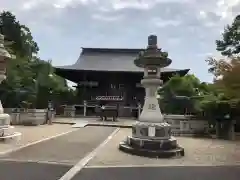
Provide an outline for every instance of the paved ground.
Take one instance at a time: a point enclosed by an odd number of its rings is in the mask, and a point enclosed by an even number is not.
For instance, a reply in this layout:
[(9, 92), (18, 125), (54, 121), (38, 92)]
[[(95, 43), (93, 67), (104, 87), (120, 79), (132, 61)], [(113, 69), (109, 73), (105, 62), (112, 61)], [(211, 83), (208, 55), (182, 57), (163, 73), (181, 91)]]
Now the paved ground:
[[(186, 156), (181, 158), (169, 159), (152, 159), (129, 155), (118, 150), (118, 145), (120, 141), (124, 140), (127, 135), (132, 133), (130, 129), (121, 129), (96, 155), (72, 180), (103, 180), (107, 179), (122, 180), (128, 179), (139, 180), (151, 179), (152, 180), (158, 179), (167, 180), (183, 180), (187, 179), (202, 180), (214, 179), (223, 180), (238, 180), (240, 176), (240, 141), (228, 141), (209, 139), (204, 139), (177, 137), (179, 144), (185, 148)], [(87, 127), (77, 129), (72, 127), (75, 131), (59, 137), (51, 139), (6, 155), (0, 158), (0, 179), (9, 180), (57, 180), (66, 173), (69, 169), (83, 158), (105, 140), (116, 128), (110, 127)], [(40, 139), (41, 136), (48, 137), (48, 132), (44, 128), (40, 130), (36, 127), (35, 132), (31, 129), (27, 134), (24, 130), (25, 135), (23, 138), (24, 142), (33, 142)], [(68, 125), (46, 126), (47, 127), (61, 127), (65, 131), (70, 129)], [(52, 129), (53, 135), (57, 131)]]
[(55, 124), (54, 125), (50, 125), (30, 126), (14, 126), (16, 132), (21, 132), (22, 134), (21, 138), (17, 141), (13, 141), (1, 142), (0, 145), (0, 155), (8, 151), (24, 146), (30, 143), (31, 143), (42, 140), (43, 139), (55, 136), (62, 133), (68, 132), (74, 130), (70, 125), (64, 124), (66, 125), (60, 124)]
[(121, 129), (107, 145), (102, 149), (101, 153), (99, 153), (89, 162), (87, 166), (74, 177), (73, 180), (95, 180), (93, 179), (103, 180), (107, 179), (122, 180), (130, 179), (135, 180), (144, 180), (148, 179), (155, 180), (184, 180), (188, 179), (201, 180), (211, 180), (215, 179), (222, 180), (238, 180), (240, 176), (240, 141), (226, 141), (207, 139), (199, 139), (179, 137), (177, 138), (180, 145), (184, 147), (186, 152), (186, 156), (178, 159), (153, 159), (129, 155), (122, 152), (117, 149), (119, 142), (125, 139), (128, 134), (131, 134), (131, 130), (127, 129)]
[(70, 133), (66, 135), (37, 144), (33, 146), (27, 147), (23, 149), (16, 152), (10, 153), (0, 158), (3, 159), (8, 159), (20, 161), (31, 161), (50, 162), (54, 162), (73, 165), (77, 163), (81, 159), (94, 149), (107, 138), (109, 134), (113, 132), (115, 128), (105, 127), (107, 128), (95, 127), (84, 127), (86, 128), (81, 128), (76, 131)]
[(117, 168), (88, 168), (84, 169), (77, 174), (72, 180), (96, 180), (94, 179), (101, 180), (129, 180), (127, 179), (136, 180), (145, 180), (149, 179), (154, 180), (239, 180), (240, 174), (240, 166), (238, 167), (231, 166), (225, 167), (191, 167), (185, 166), (183, 167), (139, 167)]
[(67, 172), (71, 167), (72, 166), (62, 165), (44, 164), (36, 163), (24, 162), (26, 163), (20, 162), (10, 162), (0, 161), (0, 179), (3, 180), (57, 180)]

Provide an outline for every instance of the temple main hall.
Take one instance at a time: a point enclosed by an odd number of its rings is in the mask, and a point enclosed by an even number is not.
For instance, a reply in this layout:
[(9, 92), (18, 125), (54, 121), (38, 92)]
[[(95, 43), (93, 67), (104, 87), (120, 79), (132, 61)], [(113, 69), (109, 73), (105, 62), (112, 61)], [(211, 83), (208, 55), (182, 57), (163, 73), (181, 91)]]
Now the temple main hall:
[[(75, 103), (78, 104), (83, 104), (84, 101), (90, 104), (105, 104), (114, 103), (120, 105), (118, 106), (127, 107), (136, 106), (137, 103), (143, 103), (144, 98), (145, 94), (144, 88), (142, 88), (140, 82), (143, 77), (143, 69), (139, 68), (134, 65), (134, 60), (143, 49), (125, 49), (103, 48), (85, 48), (83, 47), (79, 57), (75, 64), (55, 67), (55, 73), (60, 76), (64, 78), (77, 84), (78, 96)], [(180, 69), (163, 68), (161, 71), (161, 79), (164, 82), (168, 81), (172, 76), (177, 75), (183, 76), (188, 73), (189, 69)]]

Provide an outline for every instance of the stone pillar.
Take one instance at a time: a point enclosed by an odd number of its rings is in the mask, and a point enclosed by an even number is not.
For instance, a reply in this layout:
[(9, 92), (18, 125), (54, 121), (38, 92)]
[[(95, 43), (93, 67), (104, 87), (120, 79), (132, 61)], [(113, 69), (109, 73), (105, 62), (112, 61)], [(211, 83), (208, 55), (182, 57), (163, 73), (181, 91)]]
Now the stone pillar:
[(234, 123), (235, 125), (234, 120), (231, 120), (230, 126), (229, 129), (229, 139), (231, 140), (235, 140), (235, 134)]
[(76, 109), (74, 106), (66, 106), (64, 109), (64, 116), (69, 117), (75, 117), (75, 113)]
[(181, 121), (180, 122), (180, 131), (183, 132), (189, 132), (190, 130), (190, 125), (188, 121), (184, 120), (183, 120)]
[(87, 101), (85, 100), (83, 101), (84, 109), (84, 116), (88, 115), (87, 114)]
[(138, 119), (140, 117), (141, 113), (141, 103), (138, 103)]
[[(160, 79), (155, 78), (151, 79), (148, 76), (142, 80), (141, 83), (145, 89), (146, 94), (143, 109), (139, 118), (139, 121), (144, 122), (154, 122), (159, 123), (163, 122), (163, 118), (156, 95), (157, 88), (161, 85), (161, 83)], [(158, 71), (160, 71), (160, 68), (158, 68)]]
[(217, 138), (221, 138), (221, 123), (220, 122), (216, 120), (215, 128), (216, 132), (216, 136)]

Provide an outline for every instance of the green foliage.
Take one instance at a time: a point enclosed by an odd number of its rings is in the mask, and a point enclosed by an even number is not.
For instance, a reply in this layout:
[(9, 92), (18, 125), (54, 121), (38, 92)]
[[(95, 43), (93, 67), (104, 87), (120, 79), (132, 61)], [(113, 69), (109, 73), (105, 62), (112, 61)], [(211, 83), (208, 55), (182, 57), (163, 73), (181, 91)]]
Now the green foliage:
[(222, 40), (216, 40), (217, 50), (221, 52), (223, 56), (227, 56), (227, 58), (221, 59), (209, 58), (206, 60), (209, 66), (210, 66), (209, 71), (211, 73), (215, 76), (214, 84), (215, 88), (215, 92), (216, 92), (220, 95), (225, 97), (225, 99), (230, 100), (240, 99), (240, 78), (239, 74), (240, 68), (240, 57), (238, 56), (240, 52), (240, 15), (237, 15), (232, 24), (227, 26), (224, 31)]
[[(0, 15), (0, 21), (1, 33), (5, 36), (6, 40), (12, 42), (6, 47), (17, 57), (8, 62), (6, 77), (7, 77), (5, 81), (0, 85), (0, 90), (1, 98), (2, 102), (6, 108), (9, 107), (9, 108), (25, 106), (33, 106), (39, 108), (46, 108), (49, 100), (57, 101), (60, 99), (63, 101), (70, 97), (74, 99), (74, 92), (68, 88), (66, 81), (60, 77), (54, 74), (54, 70), (52, 66), (50, 61), (44, 61), (36, 56), (39, 49), (36, 42), (34, 41), (29, 28), (17, 21), (15, 16), (9, 12), (2, 12)], [(59, 98), (60, 95), (64, 95), (63, 98)]]
[(213, 93), (212, 88), (213, 87), (206, 83), (201, 83), (199, 79), (193, 75), (187, 75), (183, 77), (177, 76), (172, 77), (158, 92), (162, 98), (160, 102), (163, 109), (166, 113), (170, 113), (181, 114), (188, 112), (195, 113), (201, 111), (201, 104), (200, 104), (203, 98), (209, 96)]
[(240, 52), (240, 15), (238, 15), (234, 20), (232, 24), (231, 25), (227, 25), (225, 29), (224, 28), (224, 32), (222, 35), (222, 40), (216, 40), (217, 50), (220, 51), (223, 56), (227, 56), (229, 57), (233, 55), (239, 54)]
[(37, 54), (37, 53), (39, 50), (37, 43), (34, 41), (29, 28), (24, 25), (20, 24), (20, 22), (16, 20), (16, 18), (12, 13), (7, 11), (2, 11), (4, 12), (0, 13), (0, 33), (3, 34), (4, 34), (6, 40), (9, 41), (13, 42), (10, 46), (13, 51), (18, 53), (21, 57), (32, 57), (33, 54)]

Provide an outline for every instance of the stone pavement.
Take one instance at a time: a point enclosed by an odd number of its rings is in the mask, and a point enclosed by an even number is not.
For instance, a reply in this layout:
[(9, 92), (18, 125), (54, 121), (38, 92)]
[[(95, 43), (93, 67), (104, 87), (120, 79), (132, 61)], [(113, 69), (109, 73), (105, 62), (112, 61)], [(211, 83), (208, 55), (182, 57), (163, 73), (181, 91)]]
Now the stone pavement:
[(93, 150), (111, 134), (116, 128), (108, 127), (104, 128), (98, 127), (86, 127), (84, 128), (78, 129), (75, 131), (60, 137), (39, 143), (33, 146), (27, 147), (18, 151), (2, 156), (0, 159), (14, 160), (24, 162), (28, 161), (33, 162), (47, 162), (45, 163), (53, 162), (61, 164), (65, 164), (74, 165), (81, 159)]
[(116, 128), (110, 127), (86, 127), (84, 128), (78, 128), (80, 129), (73, 128), (75, 131), (69, 133), (46, 141), (41, 142), (31, 146), (26, 147), (15, 152), (9, 153), (1, 156), (0, 161), (0, 179), (9, 180), (51, 180), (57, 180), (63, 176), (68, 170), (80, 160), (93, 150), (109, 136)]
[[(90, 160), (85, 167), (72, 178), (74, 180), (101, 180), (105, 179), (124, 180), (128, 179), (139, 180), (153, 179), (176, 180), (194, 179), (199, 180), (217, 179), (222, 180), (238, 180), (240, 176), (240, 141), (229, 141), (210, 139), (190, 138), (178, 137), (179, 144), (185, 148), (186, 156), (181, 158), (165, 159), (153, 159), (129, 155), (118, 150), (118, 144), (129, 134), (131, 134), (131, 129), (122, 128), (110, 139), (108, 136), (117, 128), (111, 127), (94, 127), (91, 126), (83, 128), (71, 128), (75, 131), (64, 135), (27, 147), (15, 152), (4, 155), (0, 159), (0, 179), (9, 180), (58, 180), (77, 163), (83, 159), (88, 159), (86, 155), (90, 153), (104, 141), (108, 138), (110, 141), (101, 148)], [(57, 127), (64, 126), (62, 129), (71, 127), (71, 125), (62, 125), (61, 124), (45, 127)], [(28, 130), (32, 134), (34, 140), (34, 131)], [(36, 127), (36, 132), (44, 132), (44, 130), (39, 131)], [(26, 136), (23, 140), (32, 139)]]
[(22, 134), (21, 138), (17, 141), (1, 142), (0, 145), (0, 155), (5, 153), (6, 152), (22, 147), (35, 142), (40, 141), (44, 139), (59, 135), (60, 134), (75, 130), (75, 129), (72, 128), (71, 125), (65, 124), (66, 125), (54, 124), (53, 125), (49, 125), (33, 126), (15, 126), (15, 131), (17, 132), (21, 132)]
[(0, 179), (3, 180), (57, 180), (67, 172), (71, 167), (72, 166), (65, 165), (49, 164), (45, 164), (33, 162), (22, 162), (4, 161), (0, 161)]

